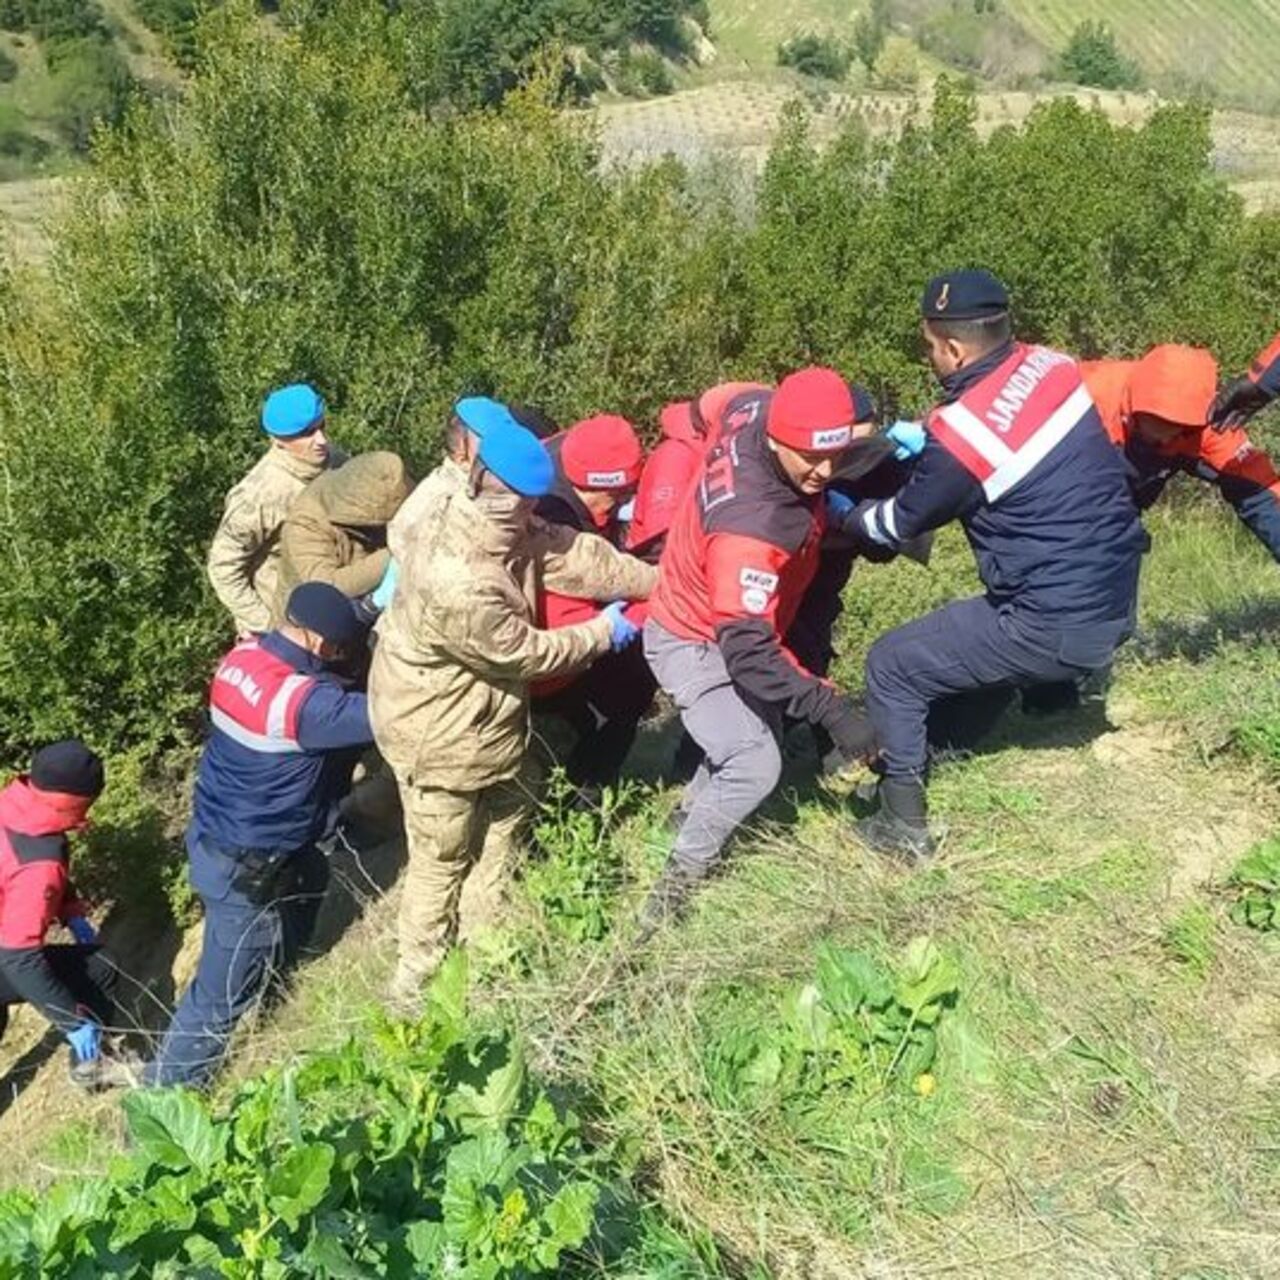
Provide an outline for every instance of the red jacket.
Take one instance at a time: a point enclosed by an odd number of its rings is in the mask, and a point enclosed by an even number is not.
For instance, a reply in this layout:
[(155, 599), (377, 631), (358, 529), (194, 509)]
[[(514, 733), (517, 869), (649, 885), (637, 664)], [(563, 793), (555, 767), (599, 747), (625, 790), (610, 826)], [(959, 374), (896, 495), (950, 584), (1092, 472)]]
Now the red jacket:
[(764, 414), (770, 392), (764, 391), (746, 426), (725, 433), (709, 453), (687, 501), (681, 504), (662, 555), (658, 585), (651, 601), (651, 619), (680, 639), (718, 645), (733, 683), (754, 702), (778, 707), (794, 717), (823, 725), (836, 709), (834, 688), (805, 669), (784, 645), (784, 637), (816, 572), (826, 519), (823, 497), (800, 494), (782, 474), (764, 436)]
[(692, 402), (686, 401), (667, 405), (661, 412), (659, 419), (663, 437), (646, 462), (636, 494), (633, 515), (626, 539), (626, 549), (642, 556), (660, 551), (662, 541), (668, 532), (680, 502), (696, 480), (706, 449), (706, 441), (693, 421)]
[(1273, 399), (1280, 395), (1280, 335), (1277, 335), (1270, 344), (1257, 354), (1248, 372), (1248, 377)]
[(52, 923), (86, 913), (86, 906), (76, 896), (69, 880), (66, 832), (82, 825), (87, 807), (84, 798), (37, 790), (22, 776), (0, 791), (0, 948), (15, 949), (41, 946)]

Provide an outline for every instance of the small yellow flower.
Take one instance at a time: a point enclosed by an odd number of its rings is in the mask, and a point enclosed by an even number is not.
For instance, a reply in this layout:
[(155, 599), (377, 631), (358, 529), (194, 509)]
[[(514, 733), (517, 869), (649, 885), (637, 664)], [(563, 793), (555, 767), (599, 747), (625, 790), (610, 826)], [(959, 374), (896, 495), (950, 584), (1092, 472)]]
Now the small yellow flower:
[(915, 1090), (919, 1096), (926, 1098), (930, 1096), (934, 1093), (936, 1086), (936, 1081), (934, 1076), (930, 1073), (924, 1073), (917, 1077), (914, 1086)]

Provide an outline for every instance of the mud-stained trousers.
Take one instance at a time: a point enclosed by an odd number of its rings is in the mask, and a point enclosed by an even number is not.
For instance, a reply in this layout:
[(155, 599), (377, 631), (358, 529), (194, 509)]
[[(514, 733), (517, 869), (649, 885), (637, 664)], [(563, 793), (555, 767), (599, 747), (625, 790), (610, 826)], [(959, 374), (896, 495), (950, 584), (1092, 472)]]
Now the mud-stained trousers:
[(702, 749), (705, 756), (683, 794), (678, 818), (679, 828), (671, 859), (675, 869), (690, 879), (705, 877), (712, 870), (732, 832), (758, 808), (777, 786), (782, 768), (780, 708), (774, 715), (748, 705), (733, 683), (718, 645), (680, 639), (651, 618), (644, 628), (644, 652), (657, 679), (677, 704), (685, 729)]
[(526, 779), (518, 778), (475, 791), (462, 792), (415, 785), (410, 777), (398, 777), (408, 848), (398, 923), (398, 964), (392, 983), (392, 996), (410, 1000), (440, 964), (454, 941), (470, 938), (497, 921), (518, 853), (520, 831), (534, 805)]

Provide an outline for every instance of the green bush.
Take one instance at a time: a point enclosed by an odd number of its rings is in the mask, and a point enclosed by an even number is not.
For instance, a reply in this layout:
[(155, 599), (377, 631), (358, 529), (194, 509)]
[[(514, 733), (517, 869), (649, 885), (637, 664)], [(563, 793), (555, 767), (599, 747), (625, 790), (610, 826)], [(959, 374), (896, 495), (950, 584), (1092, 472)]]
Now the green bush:
[(791, 68), (805, 75), (834, 80), (841, 80), (847, 75), (853, 55), (850, 49), (835, 38), (808, 33), (793, 38), (780, 45), (777, 52), (778, 65)]
[(19, 66), (15, 59), (5, 51), (0, 48), (0, 83), (9, 83), (16, 79), (19, 73)]
[(116, 124), (123, 115), (133, 83), (126, 61), (114, 45), (102, 39), (55, 40), (47, 47), (46, 54), (54, 84), (53, 99), (56, 104), (56, 121), (59, 131), (74, 151), (87, 151), (95, 126)]
[(627, 52), (620, 61), (617, 85), (621, 92), (638, 96), (660, 96), (672, 93), (675, 85), (671, 70), (666, 60), (653, 49), (640, 49)]
[(1062, 77), (1083, 85), (1111, 89), (1140, 87), (1142, 78), (1138, 65), (1120, 52), (1113, 33), (1105, 23), (1086, 20), (1075, 27), (1059, 60), (1059, 70)]
[(17, 31), (28, 31), (41, 41), (82, 39), (92, 37), (106, 38), (107, 32), (103, 12), (96, 0), (0, 0), (0, 28)]
[[(622, 172), (605, 171), (592, 129), (557, 110), (554, 70), (492, 112), (429, 111), (442, 36), (416, 9), (337, 0), (266, 29), (247, 0), (212, 11), (200, 28), (199, 72), (184, 100), (162, 110), (140, 101), (99, 141), (42, 277), (0, 271), (0, 454), (7, 479), (0, 514), (0, 733), (12, 760), (46, 738), (80, 731), (105, 750), (159, 753), (195, 738), (210, 665), (230, 635), (203, 579), (203, 557), (226, 490), (261, 448), (254, 422), (265, 389), (304, 376), (325, 391), (337, 436), (352, 449), (378, 443), (401, 450), (420, 473), (431, 463), (444, 410), (460, 391), (497, 391), (566, 419), (608, 406), (648, 422), (661, 404), (725, 376), (773, 376), (808, 361), (834, 362), (906, 411), (924, 409), (936, 392), (920, 360), (915, 300), (927, 275), (962, 262), (985, 262), (1009, 280), (1023, 333), (1082, 353), (1131, 353), (1170, 337), (1213, 345), (1228, 368), (1242, 366), (1267, 335), (1280, 282), (1280, 218), (1248, 218), (1211, 168), (1207, 112), (1165, 107), (1143, 129), (1123, 129), (1067, 100), (1040, 106), (1023, 127), (978, 140), (972, 95), (941, 80), (931, 118), (913, 123), (900, 139), (870, 138), (855, 123), (823, 150), (811, 141), (802, 111), (792, 111), (751, 194), (668, 160)], [(872, 635), (884, 615), (873, 601), (859, 631)], [(1092, 174), (1089, 199), (1081, 199), (1079, 173)]]

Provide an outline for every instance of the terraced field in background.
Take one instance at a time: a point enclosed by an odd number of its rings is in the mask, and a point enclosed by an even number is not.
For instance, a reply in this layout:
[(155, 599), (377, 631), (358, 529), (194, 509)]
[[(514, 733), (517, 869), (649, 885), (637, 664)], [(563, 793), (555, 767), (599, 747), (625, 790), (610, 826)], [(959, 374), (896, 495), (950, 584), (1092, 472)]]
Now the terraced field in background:
[[(1062, 50), (1076, 24), (1087, 19), (1104, 21), (1112, 27), (1122, 48), (1150, 77), (1175, 77), (1189, 87), (1197, 83), (1211, 85), (1223, 99), (1267, 110), (1280, 108), (1280, 0), (1001, 0), (1003, 9), (1049, 50)], [(850, 38), (855, 17), (866, 7), (867, 0), (793, 0), (785, 5), (774, 0), (710, 0), (711, 36), (722, 58), (717, 65), (732, 73), (746, 66), (756, 70), (775, 66), (777, 45), (797, 32), (814, 31)], [(913, 18), (930, 10), (929, 0), (912, 0), (905, 10)], [(950, 0), (933, 0), (933, 9), (949, 8)]]
[[(671, 153), (690, 163), (727, 151), (752, 164), (762, 163), (784, 105), (798, 94), (797, 87), (781, 78), (722, 80), (657, 99), (609, 103), (599, 110), (607, 156), (622, 163)], [(1274, 118), (1226, 109), (1216, 114), (1214, 124), (1215, 161), (1253, 210), (1280, 207), (1280, 124)], [(810, 99), (815, 134), (820, 138), (832, 136), (849, 118), (859, 118), (874, 132), (899, 128), (918, 104), (911, 95), (865, 94), (830, 94)], [(979, 95), (979, 130), (985, 135), (1004, 125), (1018, 125), (1036, 104), (1052, 94), (1011, 91)], [(1160, 100), (1153, 94), (1080, 90), (1070, 91), (1082, 104), (1100, 107), (1111, 119), (1127, 125), (1142, 122)]]
[(1178, 73), (1192, 81), (1212, 85), (1225, 100), (1252, 100), (1250, 104), (1269, 109), (1280, 107), (1280, 0), (1002, 0), (1007, 11), (1019, 19), (1029, 31), (1052, 49), (1062, 48), (1076, 24), (1085, 19), (1102, 20), (1111, 26), (1124, 52), (1136, 59), (1148, 74)]

